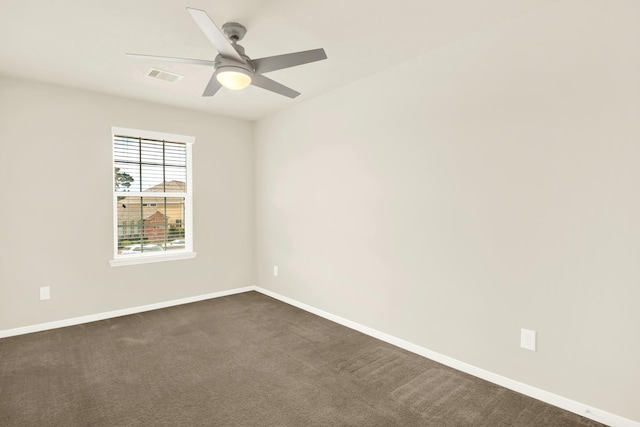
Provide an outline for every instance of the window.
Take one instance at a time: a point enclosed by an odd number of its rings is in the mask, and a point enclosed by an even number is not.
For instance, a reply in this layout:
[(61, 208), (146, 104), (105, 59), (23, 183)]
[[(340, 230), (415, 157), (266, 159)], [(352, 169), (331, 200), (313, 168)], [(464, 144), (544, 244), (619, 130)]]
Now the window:
[(191, 148), (195, 141), (193, 137), (114, 127), (112, 131), (113, 137), (113, 164), (114, 258), (110, 265), (116, 266), (190, 258), (195, 257), (193, 247)]

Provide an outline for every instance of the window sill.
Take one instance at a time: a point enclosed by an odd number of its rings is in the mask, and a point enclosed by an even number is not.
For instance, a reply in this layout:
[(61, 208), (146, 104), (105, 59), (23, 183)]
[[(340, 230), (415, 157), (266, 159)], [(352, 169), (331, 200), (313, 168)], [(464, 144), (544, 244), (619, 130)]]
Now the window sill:
[(135, 255), (130, 257), (122, 256), (109, 261), (111, 267), (118, 267), (122, 266), (144, 264), (189, 259), (195, 258), (197, 254), (194, 252), (179, 252), (181, 253), (154, 255)]

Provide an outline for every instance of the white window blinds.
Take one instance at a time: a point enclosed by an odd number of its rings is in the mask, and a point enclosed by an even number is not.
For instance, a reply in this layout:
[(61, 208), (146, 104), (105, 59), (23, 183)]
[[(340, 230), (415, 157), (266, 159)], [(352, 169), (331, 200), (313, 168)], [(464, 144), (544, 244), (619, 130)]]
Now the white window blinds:
[(153, 138), (139, 135), (145, 131), (130, 130), (126, 133), (113, 133), (114, 208), (115, 224), (115, 258), (134, 258), (138, 256), (163, 256), (168, 254), (192, 251), (191, 176), (191, 144), (177, 140)]

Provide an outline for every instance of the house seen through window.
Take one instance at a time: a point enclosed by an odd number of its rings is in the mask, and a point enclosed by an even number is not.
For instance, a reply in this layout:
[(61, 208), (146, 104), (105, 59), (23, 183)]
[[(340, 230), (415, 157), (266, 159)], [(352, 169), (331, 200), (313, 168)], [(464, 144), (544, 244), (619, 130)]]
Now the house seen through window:
[(122, 259), (130, 261), (137, 258), (147, 263), (152, 256), (154, 262), (175, 257), (169, 256), (193, 252), (192, 237), (191, 148), (194, 138), (177, 135), (169, 135), (153, 132), (119, 128), (113, 128), (114, 219), (114, 260)]

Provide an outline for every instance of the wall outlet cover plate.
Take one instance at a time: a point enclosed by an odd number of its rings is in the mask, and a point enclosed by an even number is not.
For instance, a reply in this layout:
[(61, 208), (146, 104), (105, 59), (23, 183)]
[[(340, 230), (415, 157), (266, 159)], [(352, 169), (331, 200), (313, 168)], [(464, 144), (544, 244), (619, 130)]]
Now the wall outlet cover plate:
[(528, 350), (536, 351), (536, 331), (525, 329), (521, 329), (521, 347)]

